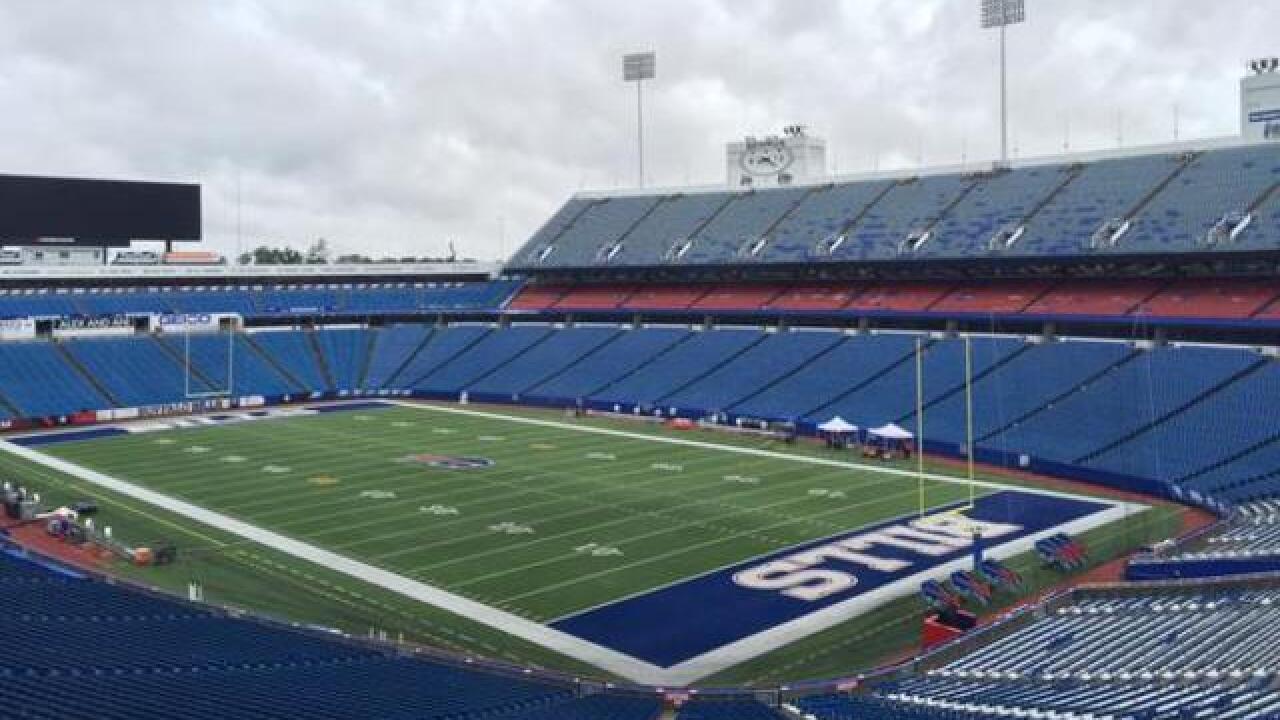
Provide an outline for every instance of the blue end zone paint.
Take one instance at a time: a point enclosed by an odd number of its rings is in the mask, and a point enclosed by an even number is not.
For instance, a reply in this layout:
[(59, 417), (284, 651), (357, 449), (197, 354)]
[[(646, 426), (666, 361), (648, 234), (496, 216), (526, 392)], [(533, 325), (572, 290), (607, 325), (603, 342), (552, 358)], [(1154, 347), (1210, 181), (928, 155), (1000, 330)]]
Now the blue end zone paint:
[(8, 440), (15, 444), (29, 447), (49, 445), (67, 442), (80, 441), (127, 434), (127, 430), (117, 427), (102, 427), (84, 430), (19, 437)]
[(363, 402), (342, 403), (308, 406), (308, 408), (318, 413), (324, 413), (348, 411), (355, 411), (384, 408), (395, 407), (393, 403), (382, 401), (367, 401)]
[[(877, 544), (870, 552), (877, 557), (910, 562), (908, 566), (893, 572), (883, 572), (829, 558), (813, 568), (841, 571), (856, 576), (856, 586), (817, 601), (795, 599), (775, 590), (750, 589), (734, 583), (734, 574), (816, 548), (902, 524), (907, 520), (890, 520), (773, 553), (660, 589), (570, 616), (552, 623), (552, 627), (628, 655), (667, 668), (755, 634), (969, 554), (972, 548), (964, 546), (942, 555), (924, 555), (907, 549)], [(1112, 505), (1080, 499), (1009, 490), (981, 497), (965, 517), (988, 522), (1018, 525), (1021, 529), (983, 544), (988, 552), (1012, 541), (1109, 509)], [(957, 508), (958, 504), (930, 511), (930, 516)]]

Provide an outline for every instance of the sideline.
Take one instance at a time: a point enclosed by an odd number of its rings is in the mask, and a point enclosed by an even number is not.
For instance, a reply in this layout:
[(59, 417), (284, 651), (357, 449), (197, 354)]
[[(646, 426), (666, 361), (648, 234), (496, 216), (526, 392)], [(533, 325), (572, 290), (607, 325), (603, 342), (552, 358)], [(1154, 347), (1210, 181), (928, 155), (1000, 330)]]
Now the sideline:
[(172, 512), (410, 598), (435, 606), (541, 646), (641, 683), (660, 684), (669, 679), (669, 674), (661, 668), (516, 615), (318, 547), (149, 489), (7, 441), (0, 441), (0, 450), (52, 469)]
[[(493, 419), (559, 429), (690, 447), (832, 467), (856, 470), (872, 473), (917, 479), (921, 477), (933, 481), (967, 486), (971, 483), (967, 478), (928, 472), (922, 474), (912, 470), (863, 463), (695, 440), (640, 433), (614, 429), (555, 421), (413, 401), (389, 400), (393, 404), (407, 408)], [(1116, 500), (1110, 498), (1045, 489), (1026, 485), (1009, 484), (975, 479), (973, 485), (994, 490), (1013, 490), (1034, 494), (1075, 499), (1084, 499), (1115, 504)]]
[[(5, 452), (340, 573), (452, 613), (639, 683), (661, 686), (684, 685), (839, 624), (894, 598), (914, 592), (915, 584), (929, 575), (940, 576), (968, 562), (964, 558), (922, 572), (871, 592), (746, 637), (669, 668), (663, 668), (531, 620), (448, 591), (348, 557), (41, 452), (6, 440), (0, 442), (0, 452)], [(697, 448), (913, 479), (921, 476), (910, 470), (687, 439), (660, 436), (461, 408), (387, 399), (388, 404), (425, 411), (470, 416), (579, 432)], [(1126, 514), (1146, 510), (1145, 505), (1032, 487), (977, 480), (973, 484), (984, 488), (1090, 500), (1111, 508), (991, 550), (988, 555), (1001, 558), (1027, 551), (1037, 538), (1061, 531), (1076, 533), (1122, 519)], [(924, 479), (962, 485), (970, 483), (964, 478), (925, 472)]]

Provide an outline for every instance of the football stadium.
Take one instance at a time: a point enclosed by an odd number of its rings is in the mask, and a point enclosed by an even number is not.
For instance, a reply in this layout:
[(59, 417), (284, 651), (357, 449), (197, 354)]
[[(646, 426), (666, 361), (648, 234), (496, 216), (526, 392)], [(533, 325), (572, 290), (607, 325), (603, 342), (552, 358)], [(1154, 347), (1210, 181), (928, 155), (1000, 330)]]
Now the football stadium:
[(635, 84), (637, 182), (606, 190), (567, 190), (498, 261), (419, 257), (371, 259), (261, 250), (228, 258), (206, 231), (216, 207), (203, 183), (36, 173), (0, 177), (0, 641), (0, 717), (525, 720), (978, 720), (987, 718), (1280, 719), (1280, 62), (1264, 56), (1214, 83), (1238, 86), (1238, 134), (1023, 157), (1008, 152), (1003, 44), (1040, 6), (1020, 0), (982, 0), (965, 6), (1001, 50), (1000, 155), (994, 160), (842, 174), (832, 169), (825, 138), (802, 124), (724, 144), (724, 179), (657, 187), (645, 184), (642, 85), (659, 80), (655, 52), (624, 53), (619, 80)]

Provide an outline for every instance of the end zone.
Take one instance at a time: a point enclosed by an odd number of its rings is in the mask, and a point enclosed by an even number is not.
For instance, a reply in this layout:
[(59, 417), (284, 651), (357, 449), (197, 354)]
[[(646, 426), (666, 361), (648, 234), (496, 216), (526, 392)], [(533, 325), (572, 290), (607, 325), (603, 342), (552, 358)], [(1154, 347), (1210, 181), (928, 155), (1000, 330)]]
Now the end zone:
[(1077, 533), (1114, 521), (1133, 508), (1105, 501), (1007, 490), (979, 497), (971, 511), (958, 515), (959, 503), (938, 508), (923, 518), (904, 517), (810, 542), (736, 564), (656, 590), (555, 620), (551, 627), (664, 668), (679, 681), (696, 679), (848, 620), (888, 600), (914, 593), (923, 579), (944, 577), (953, 570), (967, 566), (975, 549), (970, 526), (980, 528), (985, 556), (1000, 559), (1029, 551), (1036, 540), (1060, 532)]

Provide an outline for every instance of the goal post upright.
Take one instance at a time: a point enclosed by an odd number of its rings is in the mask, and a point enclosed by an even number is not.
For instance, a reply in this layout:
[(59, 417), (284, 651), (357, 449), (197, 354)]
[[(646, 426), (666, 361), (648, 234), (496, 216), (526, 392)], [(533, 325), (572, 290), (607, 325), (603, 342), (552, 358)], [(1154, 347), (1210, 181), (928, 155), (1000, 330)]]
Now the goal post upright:
[(923, 338), (917, 335), (915, 344), (916, 384), (916, 436), (917, 477), (919, 512), (919, 516), (923, 517), (926, 513), (925, 487), (924, 482), (925, 474), (924, 451), (923, 382)]
[(191, 381), (194, 365), (191, 353), (191, 326), (183, 324), (183, 351), (184, 389), (186, 400), (197, 400), (224, 397), (229, 397), (233, 395), (234, 370), (234, 330), (228, 330), (227, 335), (227, 343), (225, 385), (222, 389), (211, 387), (207, 391), (199, 392), (193, 391)]
[(966, 431), (966, 455), (967, 475), (969, 490), (969, 510), (974, 507), (976, 496), (974, 429), (973, 420), (972, 373), (972, 336), (966, 335), (964, 339), (965, 375)]

